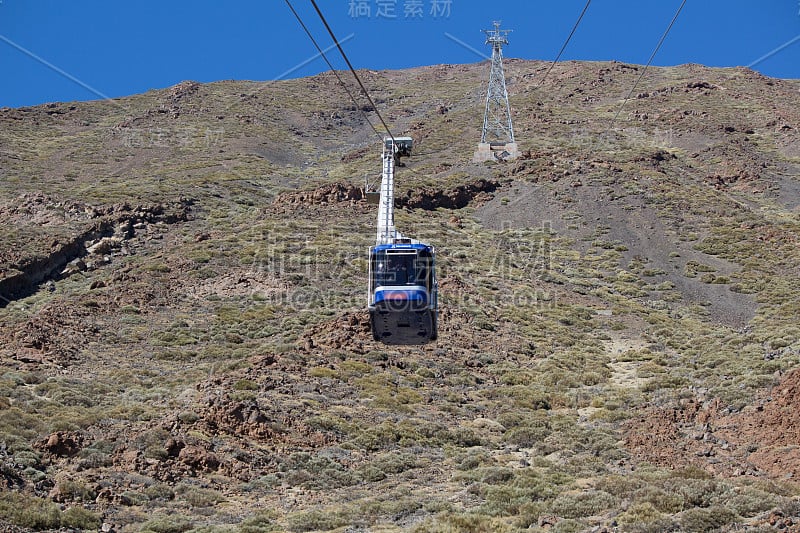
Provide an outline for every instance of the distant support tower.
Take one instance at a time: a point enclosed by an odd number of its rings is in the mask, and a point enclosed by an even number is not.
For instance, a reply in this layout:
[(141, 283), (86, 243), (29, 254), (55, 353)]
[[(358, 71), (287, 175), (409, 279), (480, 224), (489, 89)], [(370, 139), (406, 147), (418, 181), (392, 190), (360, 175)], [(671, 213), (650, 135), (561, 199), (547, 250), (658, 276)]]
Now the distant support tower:
[(494, 21), (494, 30), (482, 30), (487, 36), (485, 43), (492, 45), (492, 58), (481, 139), (473, 159), (474, 163), (489, 160), (507, 160), (516, 158), (519, 154), (518, 148), (514, 138), (511, 115), (502, 62), (502, 46), (508, 44), (507, 34), (512, 30), (500, 30), (500, 21)]

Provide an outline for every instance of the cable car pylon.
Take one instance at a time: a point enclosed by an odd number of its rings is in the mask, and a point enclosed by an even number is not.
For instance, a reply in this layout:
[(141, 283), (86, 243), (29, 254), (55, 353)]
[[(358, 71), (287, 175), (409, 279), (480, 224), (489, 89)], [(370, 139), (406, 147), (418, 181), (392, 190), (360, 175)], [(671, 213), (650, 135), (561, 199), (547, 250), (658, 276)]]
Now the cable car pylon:
[(480, 143), (473, 157), (473, 162), (477, 163), (490, 160), (509, 160), (514, 159), (520, 155), (514, 136), (509, 102), (502, 62), (502, 46), (508, 44), (507, 34), (512, 30), (500, 30), (500, 22), (494, 21), (494, 30), (482, 30), (486, 35), (486, 43), (492, 46), (491, 68), (487, 92), (483, 125)]

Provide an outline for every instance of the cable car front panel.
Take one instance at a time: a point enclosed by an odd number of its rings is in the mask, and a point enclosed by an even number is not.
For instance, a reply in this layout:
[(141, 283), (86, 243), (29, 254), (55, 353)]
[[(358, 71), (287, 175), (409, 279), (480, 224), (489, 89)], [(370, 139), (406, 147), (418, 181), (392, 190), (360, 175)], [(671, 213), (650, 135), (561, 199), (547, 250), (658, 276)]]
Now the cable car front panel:
[(420, 243), (405, 242), (380, 245), (370, 248), (368, 305), (374, 339), (389, 344), (422, 344), (437, 339), (437, 284), (435, 276), (435, 252), (433, 247)]

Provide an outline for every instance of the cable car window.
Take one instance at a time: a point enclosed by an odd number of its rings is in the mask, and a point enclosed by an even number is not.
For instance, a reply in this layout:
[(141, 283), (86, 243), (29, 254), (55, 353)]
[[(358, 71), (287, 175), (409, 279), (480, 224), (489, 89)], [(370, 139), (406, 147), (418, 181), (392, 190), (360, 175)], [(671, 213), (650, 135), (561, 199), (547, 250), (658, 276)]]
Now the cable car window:
[(416, 257), (415, 253), (388, 254), (384, 252), (378, 252), (373, 255), (372, 259), (373, 285), (376, 287), (380, 286), (403, 285), (412, 285), (423, 284), (419, 281), (421, 273), (418, 270)]
[(419, 258), (415, 261), (416, 269), (416, 284), (421, 285), (430, 290), (432, 283), (431, 277), (432, 271), (432, 255), (426, 250), (419, 251)]

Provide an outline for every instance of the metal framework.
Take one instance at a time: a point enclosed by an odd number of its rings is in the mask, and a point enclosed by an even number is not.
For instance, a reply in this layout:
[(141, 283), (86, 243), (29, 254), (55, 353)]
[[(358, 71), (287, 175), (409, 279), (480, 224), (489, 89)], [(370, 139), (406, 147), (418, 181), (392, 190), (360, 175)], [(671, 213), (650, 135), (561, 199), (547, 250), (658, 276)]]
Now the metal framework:
[(491, 70), (489, 80), (481, 139), (481, 143), (514, 143), (514, 137), (509, 103), (502, 62), (502, 46), (508, 44), (507, 34), (512, 30), (500, 30), (500, 21), (494, 21), (494, 30), (482, 30), (487, 36), (485, 43), (492, 46)]
[(376, 245), (392, 243), (399, 235), (394, 224), (394, 178), (395, 156), (395, 147), (393, 139), (387, 139), (384, 144), (382, 157), (383, 161), (382, 177), (380, 189), (380, 197), (377, 224)]

